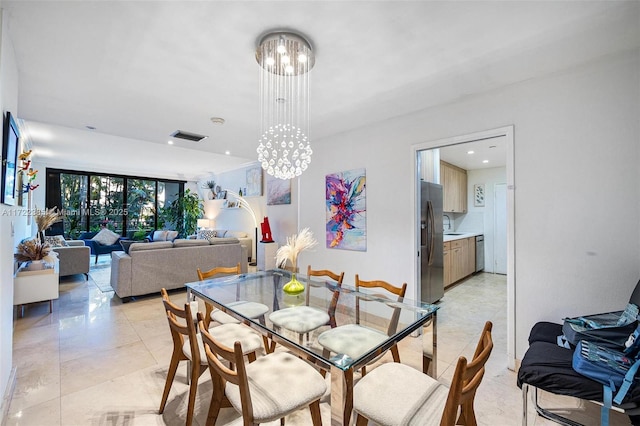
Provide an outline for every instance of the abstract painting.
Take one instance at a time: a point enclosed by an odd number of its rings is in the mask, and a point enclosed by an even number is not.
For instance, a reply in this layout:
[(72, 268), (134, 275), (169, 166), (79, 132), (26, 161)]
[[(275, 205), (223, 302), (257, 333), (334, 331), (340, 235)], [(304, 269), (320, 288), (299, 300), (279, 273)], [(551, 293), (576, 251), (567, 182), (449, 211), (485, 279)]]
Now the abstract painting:
[(326, 247), (330, 248), (361, 251), (366, 251), (366, 178), (365, 169), (363, 168), (326, 175)]
[(266, 184), (267, 182), (267, 205), (276, 205), (291, 204), (291, 180), (287, 179), (283, 180), (272, 176), (267, 174)]
[(260, 165), (251, 168), (246, 171), (246, 186), (243, 195), (246, 196), (262, 196), (262, 169)]

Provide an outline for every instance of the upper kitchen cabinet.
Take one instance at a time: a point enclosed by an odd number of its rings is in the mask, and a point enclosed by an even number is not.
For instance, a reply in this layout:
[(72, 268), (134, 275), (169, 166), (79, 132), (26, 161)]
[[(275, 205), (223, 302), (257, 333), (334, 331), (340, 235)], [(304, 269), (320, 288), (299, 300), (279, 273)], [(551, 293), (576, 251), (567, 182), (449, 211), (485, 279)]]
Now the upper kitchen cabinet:
[(440, 161), (440, 182), (443, 187), (443, 211), (455, 213), (467, 213), (467, 171), (444, 161)]

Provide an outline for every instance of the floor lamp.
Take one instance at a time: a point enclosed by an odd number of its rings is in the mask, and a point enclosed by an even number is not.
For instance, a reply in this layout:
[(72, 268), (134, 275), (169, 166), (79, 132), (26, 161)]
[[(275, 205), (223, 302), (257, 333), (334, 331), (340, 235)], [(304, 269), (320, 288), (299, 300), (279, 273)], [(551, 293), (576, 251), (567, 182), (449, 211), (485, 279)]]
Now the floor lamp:
[(232, 196), (239, 201), (239, 207), (244, 209), (249, 212), (252, 218), (254, 223), (255, 235), (254, 234), (255, 257), (256, 261), (248, 264), (252, 266), (257, 266), (257, 261), (258, 253), (257, 248), (258, 228), (258, 224), (256, 216), (254, 211), (246, 199), (238, 194), (230, 190), (226, 190), (227, 194)]

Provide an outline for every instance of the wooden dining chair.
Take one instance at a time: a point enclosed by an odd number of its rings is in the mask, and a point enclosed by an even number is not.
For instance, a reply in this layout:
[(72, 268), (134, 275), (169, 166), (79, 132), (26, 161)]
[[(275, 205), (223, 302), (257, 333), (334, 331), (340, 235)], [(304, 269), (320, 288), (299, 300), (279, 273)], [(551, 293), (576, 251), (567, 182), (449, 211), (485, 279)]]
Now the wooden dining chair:
[[(259, 319), (264, 325), (264, 314), (270, 310), (266, 305), (260, 303), (238, 300), (235, 302), (229, 303), (228, 306), (236, 306), (233, 308), (246, 317), (253, 319)], [(205, 306), (205, 323), (208, 328), (212, 320), (220, 324), (239, 323), (240, 321), (216, 308), (210, 303), (204, 300)], [(237, 263), (236, 267), (216, 267), (210, 270), (203, 272), (198, 267), (197, 272), (200, 281), (218, 276), (222, 274), (241, 274), (241, 264)], [(238, 285), (237, 298), (240, 299), (239, 291), (240, 287)]]
[[(220, 409), (227, 400), (242, 416), (244, 426), (251, 426), (280, 419), (282, 425), (285, 416), (305, 406), (309, 406), (313, 425), (321, 426), (320, 399), (326, 391), (326, 382), (316, 370), (304, 361), (286, 352), (270, 353), (249, 364), (245, 364), (242, 355), (243, 351), (241, 342), (236, 342), (230, 347), (220, 343), (207, 331), (202, 314), (199, 314), (199, 324), (213, 384), (212, 398), (206, 422), (207, 426), (214, 426)], [(235, 371), (224, 365), (221, 359), (235, 365)]]
[(387, 363), (378, 367), (357, 383), (354, 389), (354, 410), (357, 414), (356, 426), (366, 426), (370, 420), (382, 426), (392, 426), (410, 424), (450, 426), (458, 425), (477, 426), (474, 408), (474, 400), (485, 371), (484, 367), (493, 349), (492, 331), (492, 323), (487, 321), (482, 332), (471, 362), (464, 357), (459, 357), (450, 387), (448, 388), (433, 378), (411, 367), (397, 363)]
[(164, 412), (169, 393), (177, 370), (178, 364), (182, 361), (191, 361), (189, 395), (187, 413), (186, 425), (191, 426), (193, 419), (193, 413), (197, 388), (198, 379), (209, 366), (202, 350), (201, 352), (202, 344), (198, 345), (198, 338), (189, 303), (182, 309), (170, 301), (167, 291), (164, 287), (161, 292), (166, 313), (173, 342), (173, 350), (165, 385), (159, 410), (160, 415)]
[[(192, 422), (198, 379), (207, 368), (207, 364), (201, 335), (197, 332), (195, 323), (196, 313), (192, 312), (191, 304), (186, 303), (183, 310), (171, 301), (165, 288), (161, 288), (161, 293), (173, 341), (173, 350), (159, 411), (159, 414), (163, 413), (178, 366), (181, 361), (190, 361), (189, 376), (189, 396), (186, 425), (190, 425)], [(241, 341), (249, 361), (254, 361), (262, 347), (262, 342), (259, 336), (250, 329), (238, 324), (227, 324), (215, 328), (213, 332), (217, 339), (225, 344), (231, 345), (236, 341)]]
[[(305, 305), (281, 309), (271, 313), (268, 318), (276, 327), (283, 328), (298, 333), (299, 337), (299, 343), (302, 344), (305, 336), (322, 326), (329, 325), (332, 327), (336, 327), (335, 314), (339, 291), (335, 292), (327, 312), (309, 306), (310, 290), (308, 287), (306, 291)], [(344, 272), (338, 274), (328, 270), (312, 270), (310, 264), (307, 270), (308, 286), (312, 285), (310, 279), (312, 277), (327, 277), (336, 282), (337, 286), (341, 287), (344, 276)], [(273, 345), (270, 350), (273, 351)]]
[[(329, 356), (330, 352), (347, 355), (353, 359), (357, 359), (367, 352), (374, 346), (386, 340), (396, 332), (400, 311), (395, 308), (386, 332), (381, 331), (360, 325), (360, 297), (356, 297), (356, 323), (339, 326), (326, 331), (319, 336), (318, 342), (324, 349), (324, 355)], [(361, 280), (356, 273), (355, 282), (356, 291), (362, 287), (372, 289), (382, 289), (397, 296), (396, 300), (401, 303), (406, 292), (407, 284), (403, 283), (399, 288), (385, 281), (380, 280), (368, 281)], [(399, 349), (395, 345), (390, 349), (395, 362), (400, 362)], [(372, 297), (389, 298), (384, 294), (376, 294)], [(361, 370), (363, 375), (367, 374), (364, 366)]]

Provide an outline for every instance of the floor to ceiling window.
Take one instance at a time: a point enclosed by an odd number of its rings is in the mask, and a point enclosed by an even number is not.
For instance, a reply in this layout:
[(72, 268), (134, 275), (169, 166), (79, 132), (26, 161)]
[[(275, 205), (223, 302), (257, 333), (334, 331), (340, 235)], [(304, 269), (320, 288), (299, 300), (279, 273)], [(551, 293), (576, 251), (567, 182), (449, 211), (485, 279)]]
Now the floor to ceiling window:
[(46, 196), (46, 207), (50, 208), (56, 206), (63, 212), (63, 220), (51, 228), (51, 234), (63, 234), (69, 238), (77, 238), (82, 232), (95, 231), (105, 227), (121, 235), (133, 238), (142, 238), (154, 229), (162, 228), (163, 224), (158, 211), (167, 203), (178, 197), (184, 190), (184, 182), (150, 178), (54, 169), (47, 169)]

